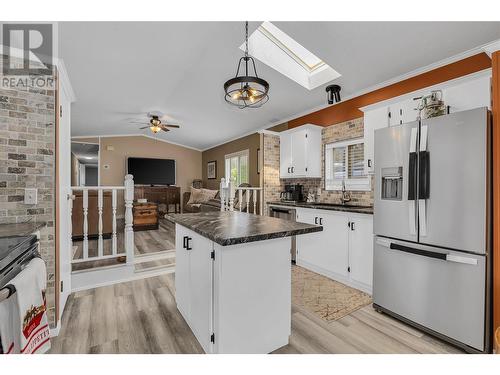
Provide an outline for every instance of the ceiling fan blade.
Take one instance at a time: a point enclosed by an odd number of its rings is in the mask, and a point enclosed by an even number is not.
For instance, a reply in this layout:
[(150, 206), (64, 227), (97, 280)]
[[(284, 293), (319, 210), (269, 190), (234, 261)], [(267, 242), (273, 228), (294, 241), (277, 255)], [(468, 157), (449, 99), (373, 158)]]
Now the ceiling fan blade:
[(176, 128), (180, 128), (180, 125), (163, 124), (163, 126), (167, 127)]
[(169, 129), (162, 127), (161, 130), (166, 132), (171, 131)]
[(142, 130), (143, 129), (145, 129), (151, 127), (149, 126), (146, 126), (138, 128)]

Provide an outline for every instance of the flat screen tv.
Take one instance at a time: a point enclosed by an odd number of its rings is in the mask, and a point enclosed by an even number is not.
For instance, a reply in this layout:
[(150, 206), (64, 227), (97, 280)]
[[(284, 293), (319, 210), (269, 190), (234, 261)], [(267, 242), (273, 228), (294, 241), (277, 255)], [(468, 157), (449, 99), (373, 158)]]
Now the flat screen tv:
[(175, 185), (176, 181), (176, 164), (175, 160), (169, 159), (139, 158), (131, 157), (128, 160), (128, 169), (127, 167), (128, 174), (133, 174), (134, 184), (153, 185)]

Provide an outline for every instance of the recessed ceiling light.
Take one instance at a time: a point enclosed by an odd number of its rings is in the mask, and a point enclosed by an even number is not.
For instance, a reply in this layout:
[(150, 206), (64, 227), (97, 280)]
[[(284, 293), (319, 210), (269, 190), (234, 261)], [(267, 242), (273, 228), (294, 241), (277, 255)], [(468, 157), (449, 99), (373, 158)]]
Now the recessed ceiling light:
[[(261, 24), (253, 34), (249, 38), (249, 53), (257, 59), (306, 88), (311, 90), (335, 79), (341, 76), (340, 74), (314, 54), (270, 22), (265, 21)], [(243, 49), (244, 45), (239, 48)]]
[(91, 160), (93, 159), (93, 157), (87, 156), (85, 157), (84, 158), (84, 159)]

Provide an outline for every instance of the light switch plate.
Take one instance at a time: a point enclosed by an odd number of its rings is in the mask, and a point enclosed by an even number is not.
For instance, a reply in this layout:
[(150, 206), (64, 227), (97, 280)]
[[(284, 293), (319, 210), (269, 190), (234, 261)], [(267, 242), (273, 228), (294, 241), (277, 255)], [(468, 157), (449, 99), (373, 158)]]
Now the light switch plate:
[(27, 204), (37, 204), (37, 189), (35, 188), (28, 188), (26, 189), (25, 190), (24, 203)]

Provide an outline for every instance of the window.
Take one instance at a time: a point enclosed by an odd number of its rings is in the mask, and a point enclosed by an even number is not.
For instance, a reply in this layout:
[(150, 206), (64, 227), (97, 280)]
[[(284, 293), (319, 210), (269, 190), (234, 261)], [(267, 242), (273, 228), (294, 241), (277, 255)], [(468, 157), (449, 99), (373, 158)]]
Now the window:
[(237, 187), (242, 183), (248, 183), (249, 179), (249, 150), (246, 150), (234, 153), (225, 156), (225, 173), (226, 179), (230, 178), (231, 182)]
[[(326, 63), (277, 27), (270, 22), (265, 21), (261, 24), (256, 31), (251, 34), (249, 38), (249, 51), (250, 55), (301, 85), (309, 90), (313, 89), (342, 76)], [(244, 43), (239, 47), (244, 50)]]
[(363, 191), (370, 190), (370, 180), (366, 175), (364, 169), (364, 143), (362, 139), (356, 139), (347, 141), (333, 143), (325, 145), (325, 190), (341, 190), (343, 181), (347, 190), (361, 190)]

